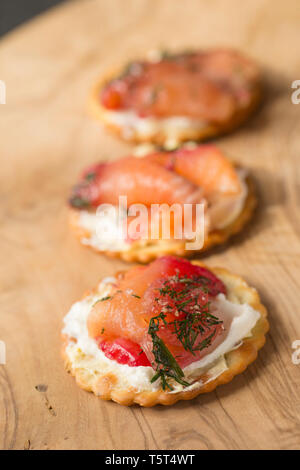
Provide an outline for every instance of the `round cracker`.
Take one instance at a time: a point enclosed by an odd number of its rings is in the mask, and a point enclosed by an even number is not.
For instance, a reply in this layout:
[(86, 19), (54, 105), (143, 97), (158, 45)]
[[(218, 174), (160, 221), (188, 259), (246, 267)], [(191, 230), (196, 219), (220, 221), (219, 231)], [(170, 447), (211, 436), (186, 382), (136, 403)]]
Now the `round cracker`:
[[(251, 217), (256, 206), (257, 201), (255, 195), (254, 184), (251, 178), (247, 177), (246, 182), (248, 190), (247, 197), (243, 209), (235, 220), (223, 229), (214, 230), (207, 234), (203, 247), (199, 250), (186, 250), (186, 241), (178, 240), (145, 240), (133, 242), (130, 249), (122, 251), (101, 250), (84, 244), (99, 253), (104, 254), (113, 258), (119, 258), (127, 262), (134, 262), (147, 263), (163, 255), (173, 255), (189, 257), (206, 251), (215, 246), (223, 244), (232, 236), (240, 232)], [(69, 219), (71, 226), (79, 240), (91, 238), (91, 233), (87, 230), (82, 228), (79, 223), (79, 211), (74, 209), (70, 209)]]
[(130, 132), (126, 132), (126, 126), (119, 125), (111, 121), (110, 116), (113, 111), (106, 109), (100, 102), (100, 94), (103, 87), (115, 77), (121, 76), (124, 66), (122, 67), (114, 68), (111, 72), (104, 75), (96, 84), (92, 89), (88, 101), (88, 112), (95, 118), (107, 126), (106, 127), (123, 139), (138, 144), (146, 143), (150, 142), (157, 145), (163, 145), (170, 140), (178, 145), (187, 141), (203, 141), (211, 138), (229, 133), (243, 124), (257, 108), (261, 100), (262, 96), (261, 81), (258, 80), (251, 93), (251, 98), (247, 106), (239, 108), (229, 120), (223, 123), (208, 123), (205, 125), (201, 124), (198, 128), (193, 126), (189, 128), (178, 130), (176, 134), (172, 131), (172, 136), (165, 130), (161, 129), (149, 136), (144, 135), (137, 129), (130, 128)]
[[(92, 392), (99, 397), (105, 400), (112, 400), (122, 405), (128, 406), (134, 404), (138, 404), (145, 407), (150, 407), (158, 404), (167, 405), (171, 405), (180, 400), (189, 400), (201, 394), (213, 391), (219, 385), (227, 383), (231, 381), (235, 375), (242, 373), (247, 367), (251, 363), (256, 359), (258, 351), (265, 344), (265, 335), (269, 328), (266, 309), (263, 305), (257, 292), (254, 288), (249, 287), (245, 281), (240, 277), (231, 273), (227, 270), (223, 268), (208, 268), (224, 282), (227, 288), (227, 296), (233, 301), (240, 304), (245, 303), (249, 305), (259, 313), (260, 317), (251, 332), (252, 336), (245, 338), (239, 347), (225, 354), (225, 358), (228, 368), (222, 373), (214, 379), (202, 385), (201, 380), (205, 378), (202, 375), (195, 380), (199, 383), (199, 387), (195, 386), (190, 390), (183, 390), (175, 393), (162, 390), (149, 391), (149, 390), (142, 391), (138, 390), (133, 387), (125, 389), (119, 386), (117, 376), (112, 372), (94, 375), (90, 373), (88, 369), (84, 369), (73, 363), (68, 354), (67, 346), (75, 340), (64, 335), (63, 355), (66, 369), (74, 376), (78, 385), (85, 390)], [(198, 261), (193, 261), (194, 264), (206, 267), (204, 264)]]

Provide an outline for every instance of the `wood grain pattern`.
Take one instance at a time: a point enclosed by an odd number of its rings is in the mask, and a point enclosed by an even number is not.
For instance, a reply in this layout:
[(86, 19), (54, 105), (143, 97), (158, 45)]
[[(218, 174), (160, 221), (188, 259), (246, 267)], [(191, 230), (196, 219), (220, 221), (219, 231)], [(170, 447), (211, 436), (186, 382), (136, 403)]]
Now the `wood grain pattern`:
[[(109, 0), (77, 0), (51, 11), (5, 37), (0, 44), (1, 64), (0, 79), (5, 80), (7, 88), (7, 105), (0, 105), (1, 141), (1, 197), (0, 338), (7, 344), (7, 364), (0, 366), (0, 447), (6, 449), (195, 449), (300, 448), (300, 367), (291, 363), (292, 342), (300, 337), (299, 309), (300, 269), (299, 154), (300, 105), (291, 104), (291, 82), (299, 78), (300, 11), (298, 1), (246, 0), (242, 4), (237, 0)], [(75, 300), (101, 277), (110, 274), (125, 265), (96, 255), (80, 246), (67, 227), (65, 202), (69, 188), (83, 166), (98, 159), (115, 158), (129, 151), (130, 147), (110, 135), (86, 114), (85, 107), (88, 90), (101, 73), (125, 58), (133, 58), (155, 47), (211, 46), (220, 44), (240, 48), (258, 60), (265, 69), (266, 99), (261, 109), (247, 125), (233, 134), (217, 141), (220, 147), (249, 167), (255, 176), (261, 204), (252, 225), (227, 248), (213, 251), (205, 261), (214, 265), (223, 265), (241, 275), (258, 288), (270, 312), (271, 330), (267, 342), (258, 359), (246, 372), (212, 394), (169, 408), (158, 407), (153, 409), (125, 408), (109, 402), (103, 402), (79, 389), (64, 370), (60, 354), (60, 330), (62, 317)]]

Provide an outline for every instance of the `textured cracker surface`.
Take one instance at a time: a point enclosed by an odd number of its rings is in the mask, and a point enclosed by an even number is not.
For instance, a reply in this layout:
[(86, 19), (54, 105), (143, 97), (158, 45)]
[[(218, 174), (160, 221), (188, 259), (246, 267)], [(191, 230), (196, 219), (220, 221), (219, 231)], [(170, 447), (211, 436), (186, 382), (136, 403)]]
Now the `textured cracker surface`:
[[(145, 407), (150, 407), (158, 404), (167, 405), (171, 405), (180, 400), (189, 400), (200, 394), (212, 391), (219, 385), (224, 384), (231, 381), (235, 375), (242, 373), (247, 367), (252, 362), (256, 359), (258, 350), (265, 344), (265, 335), (268, 330), (269, 326), (267, 319), (267, 311), (261, 302), (258, 294), (255, 289), (249, 287), (243, 279), (222, 268), (208, 268), (223, 280), (227, 288), (229, 298), (238, 303), (246, 303), (260, 313), (260, 317), (252, 331), (252, 336), (244, 340), (240, 347), (230, 352), (225, 355), (228, 369), (216, 378), (208, 383), (191, 390), (181, 391), (177, 393), (170, 393), (161, 389), (157, 391), (139, 391), (132, 387), (131, 389), (123, 389), (118, 386), (118, 380), (113, 372), (100, 374), (95, 375), (71, 362), (67, 352), (67, 347), (71, 339), (64, 336), (63, 356), (65, 361), (65, 367), (75, 378), (78, 385), (85, 390), (92, 392), (99, 397), (106, 400), (112, 400), (122, 405), (131, 405), (135, 403)], [(194, 261), (194, 264), (203, 265), (202, 263)], [(200, 376), (198, 380), (202, 380)]]

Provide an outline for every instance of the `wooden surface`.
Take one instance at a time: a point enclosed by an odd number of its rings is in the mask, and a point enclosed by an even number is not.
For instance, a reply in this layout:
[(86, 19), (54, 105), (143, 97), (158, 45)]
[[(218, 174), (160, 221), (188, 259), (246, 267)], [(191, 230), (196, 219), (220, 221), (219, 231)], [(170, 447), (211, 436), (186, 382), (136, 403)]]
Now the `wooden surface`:
[[(7, 364), (0, 366), (0, 447), (18, 449), (193, 449), (300, 448), (300, 366), (292, 363), (292, 342), (300, 337), (300, 241), (299, 182), (300, 164), (300, 107), (291, 103), (291, 82), (299, 78), (300, 12), (298, 0), (275, 1), (269, 0), (224, 0), (106, 0), (78, 0), (53, 10), (6, 36), (0, 43), (1, 77), (7, 85), (7, 105), (0, 105), (1, 139), (1, 195), (0, 338), (7, 344)], [(65, 202), (70, 187), (82, 167), (94, 160), (121, 156), (131, 148), (110, 135), (88, 116), (85, 109), (87, 92), (99, 74), (125, 58), (135, 57), (158, 46), (171, 48), (214, 45), (235, 46), (250, 54), (263, 65), (267, 87), (265, 103), (253, 119), (236, 133), (218, 140), (220, 147), (249, 167), (256, 178), (260, 199), (259, 209), (250, 227), (227, 248), (215, 250), (206, 261), (212, 265), (224, 265), (243, 276), (258, 289), (269, 310), (271, 329), (266, 345), (256, 362), (244, 373), (212, 394), (168, 408), (142, 409), (138, 407), (126, 408), (110, 402), (104, 402), (79, 389), (72, 378), (65, 373), (60, 355), (60, 333), (62, 317), (83, 291), (124, 265), (120, 262), (109, 260), (81, 247), (71, 234), (67, 224)]]

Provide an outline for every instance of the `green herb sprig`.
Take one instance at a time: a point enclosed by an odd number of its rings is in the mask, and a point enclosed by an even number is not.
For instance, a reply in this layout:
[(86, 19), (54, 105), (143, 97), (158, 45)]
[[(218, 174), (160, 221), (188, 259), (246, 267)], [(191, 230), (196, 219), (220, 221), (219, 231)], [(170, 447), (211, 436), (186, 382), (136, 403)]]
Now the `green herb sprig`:
[[(217, 326), (223, 322), (210, 313), (210, 302), (208, 301), (208, 279), (204, 277), (188, 278), (175, 275), (165, 281), (159, 290), (160, 296), (154, 299), (161, 307), (161, 313), (150, 320), (148, 332), (152, 339), (153, 345), (153, 353), (156, 365), (156, 373), (152, 378), (151, 382), (161, 379), (163, 389), (173, 389), (168, 382), (169, 377), (186, 386), (189, 384), (183, 380), (184, 374), (176, 360), (157, 333), (162, 326), (170, 328), (182, 345), (184, 349), (194, 355), (196, 351), (201, 351), (210, 345), (217, 331)], [(179, 318), (167, 323), (165, 312), (174, 310), (177, 317)], [(200, 342), (199, 338), (208, 330), (214, 327), (212, 333)], [(198, 301), (200, 295), (207, 296), (207, 301), (204, 303)], [(166, 303), (166, 296), (170, 303), (170, 300), (172, 305)]]
[(157, 332), (159, 331), (160, 326), (160, 322), (166, 325), (167, 323), (165, 319), (166, 315), (161, 313), (157, 316), (152, 318), (149, 324), (148, 333), (152, 339), (153, 347), (152, 351), (155, 358), (156, 368), (156, 373), (151, 380), (151, 384), (160, 378), (161, 380), (163, 391), (167, 388), (172, 391), (173, 387), (167, 382), (167, 377), (175, 380), (184, 386), (188, 386), (190, 384), (183, 380), (184, 374), (181, 368), (174, 357), (168, 349), (162, 339), (158, 336)]

